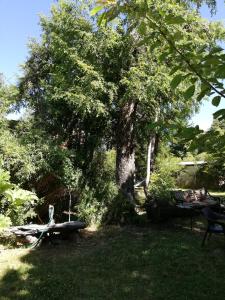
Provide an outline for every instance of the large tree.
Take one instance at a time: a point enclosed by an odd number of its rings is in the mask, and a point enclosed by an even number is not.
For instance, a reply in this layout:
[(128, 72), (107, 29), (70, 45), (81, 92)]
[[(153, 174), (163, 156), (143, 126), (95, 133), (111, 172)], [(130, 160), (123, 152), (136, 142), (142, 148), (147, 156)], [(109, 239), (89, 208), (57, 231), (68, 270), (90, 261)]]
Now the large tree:
[[(141, 17), (133, 22), (133, 12), (129, 10), (128, 16), (122, 15), (118, 23), (106, 28), (99, 28), (96, 24), (96, 18), (91, 18), (80, 11), (79, 5), (61, 1), (59, 6), (53, 6), (51, 18), (41, 18), (41, 24), (43, 31), (41, 43), (33, 42), (30, 47), (30, 56), (25, 64), (23, 77), (20, 81), (20, 98), (24, 104), (33, 108), (34, 126), (43, 127), (47, 133), (50, 139), (62, 147), (73, 150), (76, 157), (76, 162), (83, 172), (87, 172), (95, 151), (115, 147), (117, 152), (116, 167), (116, 180), (121, 191), (128, 199), (133, 199), (134, 190), (135, 152), (136, 143), (145, 143), (156, 134), (164, 132), (177, 120), (185, 118), (190, 114), (194, 103), (193, 98), (195, 91), (196, 74), (186, 69), (182, 60), (182, 65), (176, 65), (180, 60), (180, 55), (177, 51), (178, 46), (184, 48), (184, 55), (193, 50), (195, 64), (202, 56), (202, 49), (216, 50), (215, 43), (216, 37), (222, 37), (221, 28), (216, 26), (208, 26), (209, 32), (204, 31), (206, 24), (195, 14), (187, 11), (187, 7), (179, 6), (171, 6), (172, 12), (178, 14), (168, 19), (169, 42), (163, 35), (161, 23), (166, 18), (169, 2), (156, 2), (156, 9), (162, 3), (162, 18), (156, 14), (159, 24), (151, 24), (145, 14), (141, 16), (141, 3), (131, 2), (132, 5), (137, 5), (137, 12)], [(186, 28), (181, 20), (181, 13), (189, 22)], [(169, 44), (174, 37), (177, 44)], [(171, 80), (175, 71), (176, 76)], [(189, 43), (192, 38), (193, 44)]]
[[(206, 96), (216, 93), (213, 98), (212, 103), (217, 106), (224, 97), (224, 87), (220, 79), (224, 78), (224, 56), (223, 49), (217, 46), (217, 41), (224, 40), (225, 34), (224, 27), (218, 23), (210, 23), (202, 19), (199, 15), (193, 8), (193, 3), (199, 7), (204, 1), (176, 1), (170, 0), (166, 1), (138, 0), (110, 1), (96, 1), (100, 4), (92, 10), (93, 15), (100, 12), (99, 23), (103, 25), (121, 15), (127, 20), (128, 26), (128, 32), (133, 32), (137, 37), (137, 46), (144, 45), (147, 49), (151, 48), (151, 56), (162, 64), (167, 65), (171, 70), (170, 84), (172, 91), (177, 90), (182, 84), (186, 84), (186, 88), (183, 92), (183, 96), (186, 101), (192, 97), (199, 101)], [(215, 9), (215, 1), (205, 1), (213, 9)], [(220, 110), (216, 115), (220, 116), (224, 114), (224, 110)], [(168, 99), (168, 106), (174, 106), (174, 103)], [(159, 119), (155, 110), (156, 113), (154, 119)], [(125, 136), (125, 132), (121, 135)], [(130, 125), (132, 127), (134, 123)]]
[[(223, 49), (217, 45), (218, 41), (224, 40), (225, 36), (224, 26), (218, 22), (208, 22), (200, 17), (198, 13), (193, 7), (193, 3), (199, 7), (202, 3), (206, 3), (214, 10), (217, 1), (181, 1), (169, 0), (165, 1), (157, 0), (123, 0), (119, 1), (113, 0), (100, 0), (96, 2), (102, 5), (93, 8), (92, 13), (102, 12), (99, 19), (99, 24), (106, 24), (122, 13), (127, 17), (132, 25), (140, 34), (143, 38), (142, 43), (146, 45), (151, 45), (155, 48), (161, 48), (165, 41), (165, 47), (162, 54), (162, 62), (169, 58), (176, 58), (176, 64), (170, 74), (176, 74), (171, 84), (174, 89), (184, 80), (189, 76), (190, 85), (186, 95), (191, 97), (200, 84), (201, 88), (198, 91), (198, 99), (201, 100), (205, 95), (218, 94), (213, 98), (212, 103), (217, 106), (222, 98), (224, 99), (224, 87), (220, 79), (224, 79), (224, 54)], [(182, 70), (185, 72), (185, 77), (178, 73)], [(224, 116), (224, 110), (219, 113)]]
[(116, 177), (119, 188), (128, 198), (133, 198), (134, 188), (135, 156), (135, 141), (143, 128), (143, 124), (149, 124), (153, 118), (156, 110), (161, 110), (161, 115), (175, 110), (177, 105), (173, 107), (172, 102), (182, 106), (184, 98), (177, 93), (173, 93), (168, 83), (170, 66), (169, 60), (166, 66), (160, 66), (159, 51), (151, 51), (150, 47), (139, 46), (139, 34), (130, 30), (128, 20), (121, 20), (117, 28), (110, 28), (94, 30), (95, 24), (79, 12), (79, 8), (67, 3), (63, 3), (58, 7), (53, 7), (51, 19), (42, 18), (41, 22), (43, 30), (42, 41), (38, 43), (32, 43), (30, 56), (24, 67), (24, 76), (20, 82), (20, 97), (25, 105), (29, 106), (33, 109), (34, 119), (34, 126), (43, 127), (53, 140), (66, 147), (74, 150), (79, 158), (79, 165), (85, 172), (92, 159), (94, 151), (102, 147), (115, 147), (117, 152), (117, 160)]

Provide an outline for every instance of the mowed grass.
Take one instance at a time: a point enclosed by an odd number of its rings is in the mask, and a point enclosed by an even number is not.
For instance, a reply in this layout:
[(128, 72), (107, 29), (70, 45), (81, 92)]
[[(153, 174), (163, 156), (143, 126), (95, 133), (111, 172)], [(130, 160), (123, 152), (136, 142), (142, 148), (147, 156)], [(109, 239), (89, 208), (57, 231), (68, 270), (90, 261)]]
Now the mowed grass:
[(37, 250), (18, 249), (8, 250), (2, 250), (0, 254), (0, 299), (38, 299), (42, 300), (53, 299), (72, 299), (76, 300), (83, 299), (125, 299), (168, 300), (211, 299), (224, 299), (225, 291), (225, 242), (223, 236), (212, 237), (208, 244), (202, 249), (200, 245), (203, 233), (196, 229), (192, 231), (187, 227), (180, 227), (168, 225), (161, 227), (151, 226), (147, 228), (128, 227), (122, 228), (113, 227), (93, 233), (81, 239), (79, 243), (44, 247)]

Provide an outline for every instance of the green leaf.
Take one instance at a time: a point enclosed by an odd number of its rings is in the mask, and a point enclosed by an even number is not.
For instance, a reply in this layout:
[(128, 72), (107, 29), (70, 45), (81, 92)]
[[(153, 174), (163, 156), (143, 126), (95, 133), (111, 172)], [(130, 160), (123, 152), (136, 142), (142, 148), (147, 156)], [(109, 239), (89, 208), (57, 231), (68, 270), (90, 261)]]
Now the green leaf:
[(199, 126), (194, 126), (196, 127), (189, 127), (183, 128), (181, 133), (182, 137), (186, 140), (191, 140), (199, 134), (203, 132), (203, 131), (199, 129)]
[(106, 26), (107, 22), (107, 19), (106, 12), (105, 12), (101, 14), (98, 19), (98, 23), (97, 21), (98, 26)]
[(153, 43), (151, 47), (151, 51), (152, 51), (156, 48), (162, 45), (162, 42), (160, 40), (156, 40), (155, 43)]
[(221, 99), (221, 97), (219, 96), (215, 96), (212, 100), (212, 104), (217, 107), (220, 103)]
[(146, 24), (143, 22), (142, 21), (138, 28), (138, 31), (141, 35), (145, 35), (146, 33)]
[(219, 46), (215, 46), (210, 52), (212, 54), (213, 54), (224, 51), (224, 49), (223, 48)]
[(218, 68), (216, 72), (216, 76), (217, 78), (221, 78), (224, 79), (225, 77), (225, 65), (224, 64)]
[(103, 6), (98, 6), (94, 8), (93, 8), (90, 13), (90, 16), (94, 16), (95, 15), (105, 7)]
[(165, 61), (165, 58), (168, 57), (169, 53), (165, 52), (163, 52), (159, 57), (159, 61), (161, 62)]
[(211, 90), (211, 87), (210, 86), (205, 84), (206, 83), (202, 83), (201, 87), (201, 91), (197, 97), (197, 101), (201, 101), (205, 96), (209, 96), (208, 95)]
[(213, 80), (216, 82), (213, 82), (214, 86), (219, 89), (223, 89), (224, 88), (224, 84), (223, 83), (216, 80)]
[(183, 79), (183, 76), (180, 74), (179, 74), (175, 76), (172, 80), (170, 84), (170, 85), (172, 89), (176, 89), (179, 84), (180, 84)]
[[(191, 79), (190, 77), (190, 81), (193, 85), (194, 84), (196, 83), (198, 79), (196, 77), (192, 77)], [(191, 75), (190, 73), (189, 76)]]
[(3, 229), (11, 226), (11, 221), (9, 217), (5, 216), (2, 214), (0, 214), (0, 231), (3, 230)]
[(185, 23), (185, 19), (181, 16), (172, 16), (170, 15), (165, 18), (165, 19), (168, 25), (169, 24), (180, 24)]
[(182, 33), (183, 32), (177, 31), (179, 32), (175, 32), (174, 36), (173, 34), (173, 39), (174, 41), (178, 41), (182, 39), (184, 36)]
[(138, 42), (137, 46), (140, 47), (140, 46), (148, 44), (148, 42), (152, 40), (152, 36), (151, 35), (144, 38), (139, 42)]
[(214, 118), (217, 118), (221, 120), (221, 119), (225, 119), (225, 109), (221, 109), (217, 111), (213, 114)]
[(180, 66), (177, 66), (173, 67), (169, 74), (170, 75), (172, 75), (177, 72), (180, 68)]
[(220, 61), (217, 56), (209, 56), (204, 58), (205, 62), (205, 65), (217, 65), (221, 62)]
[(195, 92), (195, 85), (193, 85), (189, 87), (184, 93), (184, 98), (187, 100), (193, 96)]
[(118, 14), (118, 11), (116, 7), (113, 7), (113, 8), (106, 12), (107, 22), (109, 22), (115, 19)]

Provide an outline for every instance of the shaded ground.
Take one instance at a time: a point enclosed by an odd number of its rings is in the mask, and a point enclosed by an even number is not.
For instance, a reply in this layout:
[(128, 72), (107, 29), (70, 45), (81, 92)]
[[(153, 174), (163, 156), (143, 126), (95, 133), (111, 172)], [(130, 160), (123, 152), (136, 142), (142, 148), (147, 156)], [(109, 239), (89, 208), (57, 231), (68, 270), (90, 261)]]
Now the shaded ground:
[(180, 227), (169, 224), (162, 227), (154, 226), (150, 228), (135, 228), (131, 227), (121, 228), (114, 227), (94, 233), (88, 233), (76, 244), (43, 247), (37, 250), (3, 250), (0, 254), (0, 300), (17, 299), (38, 299), (42, 300), (53, 299), (86, 299), (90, 300), (99, 299), (141, 299), (152, 300), (165, 299), (169, 300), (210, 299), (224, 299), (225, 287), (225, 242), (222, 236), (216, 236), (211, 239), (207, 246), (202, 249), (200, 245), (203, 233), (198, 230), (191, 231), (188, 226)]

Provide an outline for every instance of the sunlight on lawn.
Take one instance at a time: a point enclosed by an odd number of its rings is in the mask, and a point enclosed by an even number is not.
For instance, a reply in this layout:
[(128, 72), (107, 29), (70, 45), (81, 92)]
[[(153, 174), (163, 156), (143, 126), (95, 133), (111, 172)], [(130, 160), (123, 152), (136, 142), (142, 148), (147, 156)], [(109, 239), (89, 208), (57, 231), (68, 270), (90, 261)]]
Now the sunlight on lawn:
[[(102, 230), (82, 239), (80, 243), (73, 245), (48, 246), (37, 250), (3, 250), (0, 257), (0, 276), (0, 299), (96, 299), (141, 299), (171, 299), (205, 299), (206, 294), (211, 299), (222, 299), (224, 291), (223, 286), (223, 279), (225, 275), (225, 257), (223, 237), (213, 237), (205, 248), (201, 248), (202, 233), (179, 228), (159, 228), (155, 229), (127, 227), (123, 229), (115, 228), (106, 231)], [(208, 281), (211, 285), (205, 285)]]

